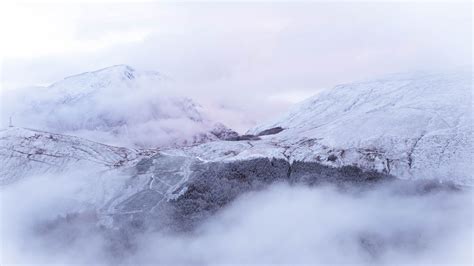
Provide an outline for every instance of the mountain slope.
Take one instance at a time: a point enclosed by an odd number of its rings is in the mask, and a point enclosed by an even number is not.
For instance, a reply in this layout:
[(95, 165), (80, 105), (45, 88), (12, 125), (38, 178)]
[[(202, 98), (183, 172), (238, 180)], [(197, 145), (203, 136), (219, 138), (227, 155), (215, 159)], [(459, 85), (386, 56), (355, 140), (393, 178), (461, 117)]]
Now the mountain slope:
[[(442, 180), (451, 180), (464, 184), (473, 184), (472, 171), (472, 71), (460, 71), (451, 73), (398, 75), (378, 80), (337, 86), (297, 105), (287, 115), (249, 130), (250, 135), (236, 137), (233, 132), (224, 127), (220, 128), (215, 132), (194, 135), (193, 140), (187, 144), (209, 141), (208, 134), (212, 134), (215, 141), (218, 137), (229, 139), (228, 141), (217, 141), (186, 147), (167, 149), (163, 152), (169, 155), (196, 158), (202, 161), (222, 161), (222, 162), (260, 158), (275, 158), (290, 161), (300, 161), (315, 162), (337, 167), (348, 165), (390, 174), (402, 178), (430, 178)], [(144, 137), (152, 140), (160, 137), (145, 130)], [(192, 101), (178, 106), (193, 106)], [(200, 121), (198, 112), (192, 119)], [(131, 75), (123, 75), (125, 79)]]
[(442, 74), (427, 74), (395, 75), (384, 79), (337, 86), (297, 105), (287, 114), (277, 119), (251, 129), (246, 136), (242, 136), (239, 141), (210, 143), (174, 151), (178, 153), (186, 153), (210, 161), (227, 160), (239, 160), (258, 157), (281, 158), (291, 161), (301, 161), (316, 162), (336, 167), (352, 165), (368, 170), (374, 170), (394, 175), (401, 178), (430, 178), (442, 180), (452, 180), (459, 183), (472, 184), (472, 151), (472, 72), (468, 70)]
[(11, 127), (0, 131), (0, 163), (2, 166), (0, 169), (0, 184), (6, 184), (14, 182), (24, 177), (38, 175), (64, 173), (86, 169), (94, 169), (98, 172), (135, 164), (140, 157), (153, 152), (153, 151), (144, 152), (120, 147), (115, 147), (94, 142), (77, 137), (15, 127)]
[(74, 135), (113, 145), (143, 147), (168, 147), (195, 144), (219, 139), (219, 136), (231, 135), (236, 133), (226, 127), (207, 118), (202, 108), (190, 99), (182, 97), (163, 96), (163, 90), (171, 86), (170, 79), (157, 72), (147, 71), (139, 71), (125, 65), (118, 65), (99, 70), (80, 74), (66, 78), (47, 87), (34, 88), (34, 93), (29, 89), (13, 91), (5, 96), (7, 98), (2, 117), (4, 125), (10, 116), (16, 126), (25, 126), (55, 132)]
[[(341, 85), (313, 97), (294, 107), (289, 113), (278, 119), (249, 130), (254, 134), (270, 128), (281, 127), (283, 131), (269, 138), (281, 144), (292, 146), (291, 157), (296, 160), (317, 160), (316, 155), (330, 164), (341, 165), (355, 164), (384, 171), (402, 177), (439, 177), (444, 174), (446, 179), (470, 180), (472, 171), (472, 83), (473, 79), (471, 69), (456, 72), (440, 74), (421, 73), (406, 75), (395, 75), (384, 79), (352, 84)], [(302, 141), (311, 141), (310, 145), (297, 144)], [(328, 162), (327, 157), (334, 155)]]
[[(95, 217), (94, 224), (100, 224), (127, 239), (137, 233), (151, 229), (183, 231), (190, 230), (244, 193), (260, 190), (274, 183), (300, 184), (312, 186), (332, 184), (345, 189), (371, 189), (391, 182), (401, 193), (419, 195), (440, 191), (457, 191), (463, 188), (452, 183), (472, 185), (472, 152), (471, 75), (467, 73), (453, 73), (441, 75), (396, 76), (381, 80), (339, 86), (310, 99), (297, 106), (285, 116), (251, 130), (248, 135), (232, 137), (224, 141), (216, 141), (178, 148), (138, 150), (114, 147), (76, 137), (13, 127), (0, 132), (0, 163), (3, 167), (0, 171), (1, 184), (12, 183), (21, 179), (48, 174), (48, 182), (56, 182), (56, 177), (61, 176), (66, 184), (78, 180), (66, 197), (76, 202), (65, 209), (65, 213), (93, 211)], [(398, 180), (394, 177), (432, 180), (411, 182)]]

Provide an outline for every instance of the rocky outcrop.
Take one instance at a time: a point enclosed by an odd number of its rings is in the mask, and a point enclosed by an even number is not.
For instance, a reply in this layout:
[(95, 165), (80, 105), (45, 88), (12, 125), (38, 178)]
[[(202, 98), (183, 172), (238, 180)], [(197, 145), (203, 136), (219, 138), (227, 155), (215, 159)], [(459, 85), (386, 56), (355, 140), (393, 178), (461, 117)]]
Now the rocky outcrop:
[(282, 127), (272, 127), (274, 128), (267, 129), (262, 131), (257, 134), (257, 136), (272, 135), (278, 134), (279, 133), (284, 130)]

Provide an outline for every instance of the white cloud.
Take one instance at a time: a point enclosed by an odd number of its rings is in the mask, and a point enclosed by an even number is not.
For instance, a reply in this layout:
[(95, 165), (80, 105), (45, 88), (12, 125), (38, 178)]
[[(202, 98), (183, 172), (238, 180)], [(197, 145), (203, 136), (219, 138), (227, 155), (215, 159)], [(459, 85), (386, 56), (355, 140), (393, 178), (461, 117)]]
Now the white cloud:
[(2, 38), (1, 47), (4, 59), (13, 58), (11, 59), (26, 58), (30, 60), (47, 56), (62, 56), (70, 54), (85, 54), (93, 52), (123, 43), (142, 42), (151, 30), (141, 29), (111, 30), (100, 35), (93, 39), (84, 39), (79, 37), (76, 31), (80, 26), (81, 17), (87, 16), (87, 10), (78, 6), (74, 7), (58, 4), (28, 4), (3, 4), (0, 15)]
[[(221, 264), (324, 264), (428, 265), (434, 262), (441, 265), (472, 265), (472, 236), (473, 232), (471, 191), (457, 192), (432, 192), (425, 195), (413, 195), (388, 184), (383, 187), (362, 192), (339, 191), (331, 187), (321, 187), (313, 188), (283, 185), (276, 185), (262, 191), (245, 194), (200, 225), (192, 234), (157, 233), (149, 232), (130, 242), (132, 249), (114, 255), (110, 246), (114, 238), (98, 232), (94, 227), (95, 220), (64, 221), (63, 228), (60, 222), (44, 232), (38, 232), (38, 228), (66, 215), (75, 206), (83, 206), (77, 196), (90, 189), (101, 189), (100, 181), (93, 174), (89, 179), (85, 173), (70, 173), (64, 176), (31, 177), (23, 182), (1, 189), (2, 202), (0, 230), (4, 244), (0, 258), (1, 263), (111, 264), (123, 263), (136, 264), (175, 264), (198, 265)], [(126, 179), (115, 178), (118, 188)], [(102, 178), (110, 183), (112, 177)]]

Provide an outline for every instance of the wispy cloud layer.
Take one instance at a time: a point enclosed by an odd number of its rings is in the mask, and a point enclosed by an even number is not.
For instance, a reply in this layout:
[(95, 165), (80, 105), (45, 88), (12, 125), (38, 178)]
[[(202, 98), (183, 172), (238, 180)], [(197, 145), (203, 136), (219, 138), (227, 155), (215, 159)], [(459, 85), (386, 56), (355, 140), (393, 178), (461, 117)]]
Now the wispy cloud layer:
[[(87, 199), (87, 190), (100, 188), (101, 180), (94, 177), (84, 178), (84, 171), (67, 175), (35, 177), (2, 189), (1, 229), (3, 244), (0, 260), (4, 263), (57, 263), (114, 264), (118, 262), (134, 264), (184, 264), (189, 265), (262, 263), (309, 264), (365, 264), (390, 265), (413, 264), (451, 264), (467, 265), (472, 263), (472, 204), (469, 191), (453, 193), (445, 192), (432, 192), (425, 195), (410, 194), (391, 186), (360, 192), (342, 191), (329, 187), (313, 188), (283, 185), (273, 186), (263, 191), (244, 194), (233, 203), (198, 227), (193, 234), (148, 233), (139, 235), (128, 243), (127, 249), (115, 254), (113, 247), (119, 244), (118, 239), (98, 229), (94, 218), (85, 211), (78, 218), (71, 214), (74, 209), (88, 209), (80, 199)], [(118, 186), (127, 180), (115, 177)], [(92, 197), (88, 201), (101, 199)]]
[(3, 10), (6, 29), (2, 49), (4, 54), (2, 83), (4, 88), (50, 83), (68, 75), (96, 69), (111, 65), (125, 63), (143, 69), (153, 69), (167, 74), (180, 83), (178, 92), (211, 106), (226, 106), (231, 110), (237, 108), (243, 111), (246, 119), (229, 112), (229, 120), (237, 126), (244, 128), (284, 110), (292, 103), (318, 91), (336, 84), (381, 75), (386, 73), (445, 68), (471, 63), (471, 5), (467, 3), (335, 3), (310, 2), (290, 3), (249, 3), (231, 4), (215, 3), (195, 4), (187, 2), (176, 4), (165, 3), (69, 4), (17, 5)]

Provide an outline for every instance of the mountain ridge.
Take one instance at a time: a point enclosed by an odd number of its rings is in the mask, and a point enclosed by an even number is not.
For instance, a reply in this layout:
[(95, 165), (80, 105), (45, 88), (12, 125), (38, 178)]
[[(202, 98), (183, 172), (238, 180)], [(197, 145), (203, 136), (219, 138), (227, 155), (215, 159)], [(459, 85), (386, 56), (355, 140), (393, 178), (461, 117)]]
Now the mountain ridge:
[[(472, 175), (472, 143), (471, 84), (472, 76), (463, 74), (462, 77), (450, 75), (420, 76), (414, 80), (398, 79), (341, 85), (295, 106), (288, 114), (249, 130), (248, 134), (240, 136), (231, 131), (217, 139), (201, 143), (197, 141), (184, 146), (153, 149), (124, 148), (106, 145), (79, 137), (14, 127), (0, 131), (0, 186), (14, 185), (18, 182), (55, 182), (60, 178), (69, 188), (67, 198), (71, 200), (63, 210), (64, 217), (93, 214), (92, 224), (112, 235), (119, 245), (140, 234), (152, 231), (171, 232), (188, 232), (245, 193), (260, 191), (274, 184), (302, 185), (311, 187), (329, 185), (338, 189), (365, 192), (391, 187), (396, 195), (411, 196), (433, 195), (439, 192), (455, 193), (463, 190), (470, 191), (474, 183)], [(58, 224), (69, 223), (68, 219), (56, 219)], [(218, 130), (219, 134), (225, 132), (225, 127)]]
[[(472, 156), (472, 71), (463, 71), (444, 74), (433, 74), (413, 75), (409, 78), (385, 79), (336, 86), (302, 102), (291, 109), (287, 114), (249, 130), (248, 134), (255, 134), (269, 128), (280, 127), (286, 129), (273, 137), (275, 141), (291, 146), (297, 142), (292, 140), (314, 139), (326, 153), (324, 146), (343, 152), (352, 149), (365, 149), (384, 153), (385, 163), (380, 160), (380, 167), (400, 177), (411, 177), (428, 174), (417, 170), (427, 167), (433, 168), (436, 173), (442, 166), (447, 169), (464, 168), (471, 169), (470, 164)], [(294, 156), (299, 160), (311, 160), (304, 151)], [(342, 154), (335, 154), (338, 158), (346, 160), (345, 164), (355, 162)], [(472, 179), (468, 169), (462, 174), (466, 180)], [(389, 161), (395, 163), (390, 170)], [(429, 161), (437, 161), (431, 165)], [(448, 170), (445, 175), (451, 175)]]
[[(127, 65), (117, 65), (68, 77), (47, 87), (37, 88), (42, 91), (31, 95), (28, 91), (13, 91), (11, 95), (5, 95), (8, 100), (2, 120), (6, 121), (13, 116), (15, 124), (83, 137), (104, 143), (121, 146), (136, 147), (170, 147), (193, 144), (208, 141), (218, 140), (220, 135), (232, 134), (232, 130), (220, 123), (209, 119), (204, 108), (187, 97), (171, 96), (166, 96), (160, 91), (172, 86), (172, 82), (166, 77), (158, 72), (152, 71), (139, 71)], [(155, 138), (148, 138), (152, 134)]]
[[(348, 165), (395, 175), (401, 178), (428, 178), (457, 180), (456, 182), (472, 184), (472, 177), (470, 173), (472, 158), (472, 99), (471, 92), (472, 72), (462, 71), (443, 74), (427, 74), (399, 75), (394, 78), (385, 78), (336, 86), (304, 101), (294, 106), (287, 114), (249, 130), (246, 135), (238, 136), (235, 132), (220, 124), (215, 124), (216, 132), (209, 128), (210, 135), (197, 135), (189, 142), (183, 142), (184, 145), (161, 147), (163, 152), (199, 158), (206, 161), (231, 161), (265, 157), (296, 161), (318, 162), (335, 167)], [(180, 106), (190, 105), (189, 110), (197, 110), (192, 100), (179, 98)], [(189, 116), (192, 121), (201, 122), (200, 112), (196, 111), (197, 117)], [(127, 66), (119, 65), (117, 69), (127, 69)], [(154, 139), (148, 133), (145, 138)]]

